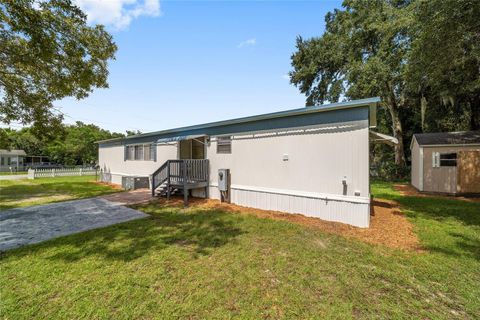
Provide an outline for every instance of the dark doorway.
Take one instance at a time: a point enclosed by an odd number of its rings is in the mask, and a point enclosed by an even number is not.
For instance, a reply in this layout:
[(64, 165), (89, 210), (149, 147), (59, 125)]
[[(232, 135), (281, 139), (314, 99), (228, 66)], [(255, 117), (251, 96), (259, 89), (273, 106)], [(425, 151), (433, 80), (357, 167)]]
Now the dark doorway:
[(200, 137), (194, 139), (184, 140), (180, 141), (179, 158), (182, 159), (205, 159), (205, 137)]

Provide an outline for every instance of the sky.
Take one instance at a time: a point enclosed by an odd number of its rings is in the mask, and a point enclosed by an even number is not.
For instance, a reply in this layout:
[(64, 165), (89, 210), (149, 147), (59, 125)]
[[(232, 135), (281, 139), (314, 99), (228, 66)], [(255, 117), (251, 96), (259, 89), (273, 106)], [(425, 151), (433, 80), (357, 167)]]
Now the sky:
[(90, 24), (99, 23), (106, 25), (118, 47), (115, 60), (109, 63), (109, 88), (95, 90), (88, 98), (78, 101), (72, 98), (67, 98), (54, 104), (65, 114), (65, 122), (70, 123), (77, 121), (94, 124), (112, 131), (137, 130), (147, 132), (290, 109), (305, 106), (305, 98), (296, 87), (290, 84), (287, 75), (291, 68), (290, 58), (295, 49), (296, 36), (307, 38), (321, 35), (324, 31), (324, 17), (327, 12), (340, 7), (341, 1), (201, 1), (125, 0), (74, 0), (87, 14)]

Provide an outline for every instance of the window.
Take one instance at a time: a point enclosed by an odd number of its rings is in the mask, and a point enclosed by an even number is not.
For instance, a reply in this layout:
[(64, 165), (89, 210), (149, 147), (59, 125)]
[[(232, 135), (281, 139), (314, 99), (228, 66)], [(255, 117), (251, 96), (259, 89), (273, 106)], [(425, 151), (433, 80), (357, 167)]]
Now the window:
[(134, 148), (135, 160), (144, 160), (144, 152), (143, 145), (135, 145)]
[(134, 146), (126, 146), (126, 160), (134, 160)]
[(150, 143), (149, 145), (144, 145), (144, 160), (149, 161), (149, 160), (153, 160), (153, 147)]
[(154, 161), (155, 159), (154, 155), (155, 147), (153, 144), (139, 144), (137, 145), (129, 145), (125, 146), (125, 160), (150, 161)]
[(231, 137), (229, 136), (225, 136), (221, 137), (218, 137), (217, 140), (217, 153), (220, 154), (231, 154), (232, 150), (231, 143)]
[(457, 164), (457, 153), (447, 153), (433, 152), (432, 155), (432, 165), (434, 168), (443, 167), (455, 167)]
[(440, 167), (450, 166), (455, 167), (457, 164), (457, 154), (455, 153), (441, 153), (440, 156)]

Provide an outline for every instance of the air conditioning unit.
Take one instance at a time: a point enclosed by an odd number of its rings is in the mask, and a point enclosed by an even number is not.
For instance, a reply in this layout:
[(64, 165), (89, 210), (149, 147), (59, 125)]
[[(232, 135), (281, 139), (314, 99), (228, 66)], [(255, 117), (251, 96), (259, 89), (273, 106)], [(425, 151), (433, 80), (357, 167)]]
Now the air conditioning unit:
[(134, 190), (144, 188), (149, 188), (149, 178), (147, 177), (138, 177), (129, 176), (125, 177), (122, 177), (122, 187), (126, 190)]

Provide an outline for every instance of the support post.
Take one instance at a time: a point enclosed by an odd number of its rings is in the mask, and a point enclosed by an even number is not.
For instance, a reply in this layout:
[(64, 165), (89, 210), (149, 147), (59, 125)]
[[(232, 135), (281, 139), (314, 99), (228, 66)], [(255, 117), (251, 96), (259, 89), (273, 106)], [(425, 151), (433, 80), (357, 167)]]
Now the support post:
[(205, 193), (206, 199), (209, 199), (209, 194), (210, 172), (209, 162), (207, 159), (204, 164), (206, 172), (206, 180), (207, 184), (205, 188), (206, 188), (206, 192)]
[(35, 179), (35, 170), (33, 169), (28, 169), (28, 179)]
[(183, 184), (184, 202), (184, 207), (187, 207), (188, 205), (188, 196), (187, 183), (186, 166), (186, 162), (184, 159), (182, 162), (183, 171), (182, 176), (183, 180)]
[(170, 177), (170, 160), (168, 160), (167, 163), (167, 200), (171, 199), (170, 198), (170, 194), (171, 192), (170, 185), (171, 182)]
[(156, 175), (152, 174), (151, 179), (151, 196), (154, 197), (155, 195), (155, 176)]

